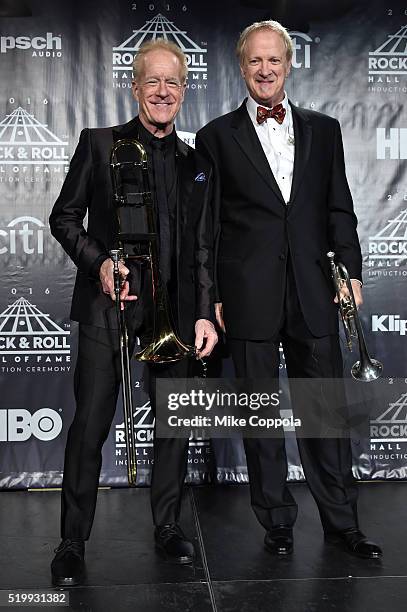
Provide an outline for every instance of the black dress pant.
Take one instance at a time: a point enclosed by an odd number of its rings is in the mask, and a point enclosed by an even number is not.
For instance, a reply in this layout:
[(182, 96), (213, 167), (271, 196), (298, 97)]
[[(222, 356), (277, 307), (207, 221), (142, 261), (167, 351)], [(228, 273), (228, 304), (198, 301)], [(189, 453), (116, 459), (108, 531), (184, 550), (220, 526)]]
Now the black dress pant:
[[(302, 315), (291, 268), (288, 263), (287, 283), (284, 310), (279, 331), (275, 338), (259, 342), (250, 340), (230, 339), (229, 343), (237, 377), (279, 379), (279, 344), (282, 343), (289, 378), (328, 378), (337, 379), (335, 386), (341, 402), (346, 403), (344, 387), (342, 381), (343, 367), (338, 334), (317, 338), (312, 336)], [(297, 443), (306, 479), (318, 507), (324, 531), (329, 532), (355, 527), (358, 523), (356, 506), (357, 500), (357, 491), (352, 472), (352, 456), (349, 438), (298, 437)], [(248, 438), (244, 440), (249, 475), (252, 507), (260, 523), (268, 530), (277, 525), (294, 525), (297, 513), (297, 505), (286, 484), (287, 464), (284, 438), (268, 438), (256, 439)], [(317, 398), (300, 396), (296, 385), (290, 385), (292, 403), (295, 417), (296, 405), (301, 405), (301, 417), (306, 419), (306, 411), (327, 409)]]
[[(120, 355), (117, 331), (80, 324), (78, 357), (74, 377), (74, 388), (76, 403), (76, 412), (68, 434), (66, 449), (62, 493), (61, 533), (63, 538), (77, 538), (88, 540), (94, 517), (102, 458), (102, 447), (108, 435), (115, 412), (121, 380)], [(151, 491), (151, 499), (154, 524), (161, 525), (177, 522), (179, 515), (183, 484), (187, 469), (188, 447), (188, 439), (164, 439), (156, 438), (154, 444), (154, 461)], [(150, 396), (153, 410), (155, 410), (155, 382), (157, 377), (186, 377), (188, 373), (188, 359), (183, 361), (165, 366), (149, 366), (149, 378)], [(130, 343), (132, 352), (135, 342), (135, 334), (132, 333)]]

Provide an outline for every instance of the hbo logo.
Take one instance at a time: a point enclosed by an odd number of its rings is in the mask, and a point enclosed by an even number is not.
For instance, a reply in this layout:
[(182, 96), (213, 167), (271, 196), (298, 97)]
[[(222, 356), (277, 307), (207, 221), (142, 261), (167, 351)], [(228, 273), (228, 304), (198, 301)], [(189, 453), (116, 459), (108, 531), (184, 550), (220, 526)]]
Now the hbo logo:
[(59, 414), (54, 410), (47, 408), (42, 408), (31, 414), (28, 410), (22, 409), (0, 409), (0, 441), (19, 442), (28, 440), (32, 435), (42, 441), (48, 441), (57, 437), (62, 429), (62, 420)]

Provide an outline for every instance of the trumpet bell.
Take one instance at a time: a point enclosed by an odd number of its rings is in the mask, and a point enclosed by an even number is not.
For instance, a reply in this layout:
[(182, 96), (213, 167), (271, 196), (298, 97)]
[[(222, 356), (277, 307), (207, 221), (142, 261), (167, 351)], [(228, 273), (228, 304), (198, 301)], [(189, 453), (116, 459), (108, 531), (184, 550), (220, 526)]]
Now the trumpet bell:
[(368, 363), (361, 364), (361, 361), (359, 360), (355, 362), (351, 369), (351, 374), (353, 378), (359, 381), (365, 382), (369, 382), (373, 381), (377, 379), (382, 375), (383, 369), (383, 364), (377, 360), (369, 357)]

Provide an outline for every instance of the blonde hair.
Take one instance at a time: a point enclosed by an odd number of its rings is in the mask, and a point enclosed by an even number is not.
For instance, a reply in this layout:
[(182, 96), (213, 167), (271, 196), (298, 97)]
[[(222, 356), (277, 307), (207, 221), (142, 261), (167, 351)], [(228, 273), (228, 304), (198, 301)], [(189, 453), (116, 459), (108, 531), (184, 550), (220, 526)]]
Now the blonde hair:
[(173, 54), (178, 58), (181, 66), (181, 78), (183, 85), (186, 81), (188, 72), (187, 58), (179, 46), (172, 42), (158, 37), (157, 39), (151, 40), (142, 44), (134, 58), (132, 66), (133, 67), (134, 81), (138, 80), (142, 71), (142, 62), (147, 53), (157, 50), (164, 50)]
[(239, 59), (240, 64), (243, 64), (245, 52), (245, 47), (249, 36), (254, 32), (265, 30), (275, 32), (281, 36), (286, 50), (286, 58), (287, 62), (291, 61), (293, 54), (293, 45), (292, 40), (286, 28), (276, 21), (270, 20), (263, 20), (265, 21), (256, 22), (245, 28), (239, 38), (236, 49), (236, 53)]

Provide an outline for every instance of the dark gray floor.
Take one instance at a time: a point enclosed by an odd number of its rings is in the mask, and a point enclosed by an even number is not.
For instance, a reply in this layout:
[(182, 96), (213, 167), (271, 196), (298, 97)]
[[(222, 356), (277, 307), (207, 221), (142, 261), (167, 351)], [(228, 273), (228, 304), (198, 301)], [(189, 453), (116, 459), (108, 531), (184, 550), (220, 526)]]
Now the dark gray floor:
[[(291, 485), (300, 509), (295, 531), (295, 552), (285, 559), (272, 556), (263, 549), (264, 530), (258, 525), (249, 505), (249, 491), (246, 485), (193, 487), (187, 490), (183, 506), (182, 525), (195, 544), (198, 555), (194, 566), (174, 566), (166, 564), (154, 551), (148, 489), (100, 491), (94, 528), (86, 552), (88, 572), (86, 583), (83, 587), (70, 590), (70, 607), (44, 607), (48, 610), (80, 610), (88, 612), (190, 612), (331, 612), (405, 612), (407, 597), (407, 573), (405, 511), (407, 499), (407, 482), (360, 484), (360, 515), (362, 529), (384, 547), (383, 561), (361, 560), (324, 543), (315, 505), (305, 484)], [(0, 597), (9, 589), (50, 589), (49, 564), (58, 543), (59, 492), (1, 492), (0, 497)], [(21, 608), (0, 606), (0, 610), (39, 610), (38, 606)]]

